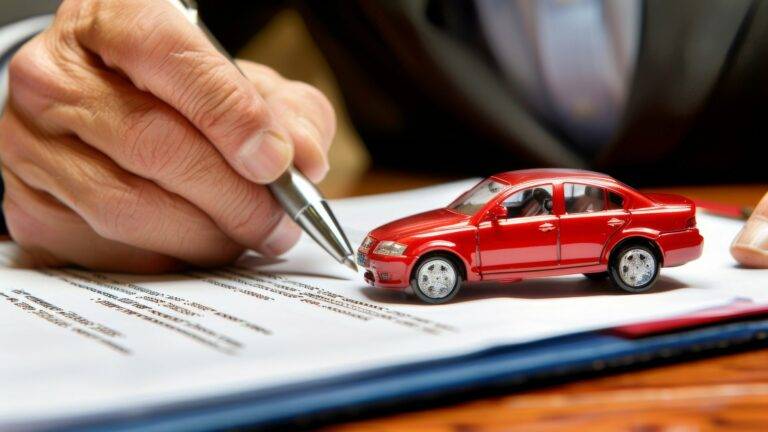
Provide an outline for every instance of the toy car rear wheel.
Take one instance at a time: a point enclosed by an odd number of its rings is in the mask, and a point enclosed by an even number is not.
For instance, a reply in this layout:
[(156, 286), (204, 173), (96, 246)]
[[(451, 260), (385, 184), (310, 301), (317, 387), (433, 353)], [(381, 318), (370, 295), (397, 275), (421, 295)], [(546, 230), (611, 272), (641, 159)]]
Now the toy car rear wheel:
[(413, 273), (411, 280), (411, 287), (418, 298), (427, 303), (436, 304), (444, 303), (452, 299), (458, 293), (461, 283), (461, 274), (453, 260), (444, 255), (435, 255), (427, 258), (420, 262)]
[(660, 264), (654, 252), (650, 247), (640, 244), (629, 244), (622, 247), (612, 255), (611, 261), (609, 267), (609, 276), (614, 285), (628, 292), (637, 293), (647, 291), (652, 288), (658, 277), (660, 268)]

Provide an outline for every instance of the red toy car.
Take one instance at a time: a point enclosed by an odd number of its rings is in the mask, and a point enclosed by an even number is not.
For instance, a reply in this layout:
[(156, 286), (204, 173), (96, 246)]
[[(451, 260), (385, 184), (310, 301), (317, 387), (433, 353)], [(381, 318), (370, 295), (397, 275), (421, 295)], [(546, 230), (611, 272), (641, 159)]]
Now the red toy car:
[(501, 173), (483, 180), (446, 207), (399, 219), (371, 231), (358, 250), (357, 261), (364, 268), (366, 281), (375, 286), (400, 290), (410, 287), (421, 300), (430, 303), (442, 303), (451, 299), (458, 291), (463, 281), (514, 281), (531, 278), (580, 273), (594, 279), (608, 277), (618, 287), (630, 292), (641, 292), (650, 289), (658, 277), (660, 267), (677, 266), (700, 257), (704, 241), (696, 226), (694, 202), (684, 197), (666, 194), (644, 194), (606, 175), (589, 171), (556, 169), (535, 169)]

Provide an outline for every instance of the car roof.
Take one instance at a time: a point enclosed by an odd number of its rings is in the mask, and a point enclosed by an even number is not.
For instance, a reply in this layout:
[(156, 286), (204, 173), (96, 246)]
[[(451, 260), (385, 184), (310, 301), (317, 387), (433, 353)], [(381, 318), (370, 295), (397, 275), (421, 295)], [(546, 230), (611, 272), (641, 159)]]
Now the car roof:
[(619, 186), (624, 186), (620, 182), (605, 174), (592, 171), (576, 169), (568, 169), (553, 168), (549, 169), (531, 169), (511, 171), (496, 174), (491, 177), (513, 185), (530, 181), (547, 180), (572, 180), (576, 179), (591, 180), (598, 180), (598, 181)]

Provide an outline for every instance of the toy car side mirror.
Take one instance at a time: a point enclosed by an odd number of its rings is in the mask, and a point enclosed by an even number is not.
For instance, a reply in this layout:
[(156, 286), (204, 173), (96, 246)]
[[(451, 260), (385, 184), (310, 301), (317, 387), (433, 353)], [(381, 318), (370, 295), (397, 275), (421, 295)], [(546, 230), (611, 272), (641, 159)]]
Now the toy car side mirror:
[(486, 215), (486, 219), (492, 221), (496, 221), (500, 219), (505, 219), (507, 216), (507, 209), (501, 205), (490, 208)]

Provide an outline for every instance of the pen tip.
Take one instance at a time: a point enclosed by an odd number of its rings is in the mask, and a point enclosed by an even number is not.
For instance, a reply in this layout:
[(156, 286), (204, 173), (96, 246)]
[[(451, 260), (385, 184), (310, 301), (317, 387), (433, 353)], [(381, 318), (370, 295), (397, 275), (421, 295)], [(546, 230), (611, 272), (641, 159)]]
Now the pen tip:
[(346, 257), (343, 262), (342, 264), (343, 264), (347, 267), (356, 272), (358, 271), (358, 268), (356, 264), (351, 258), (347, 257)]

